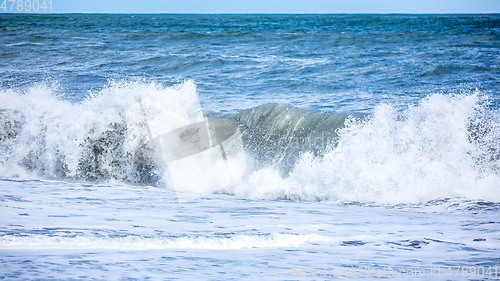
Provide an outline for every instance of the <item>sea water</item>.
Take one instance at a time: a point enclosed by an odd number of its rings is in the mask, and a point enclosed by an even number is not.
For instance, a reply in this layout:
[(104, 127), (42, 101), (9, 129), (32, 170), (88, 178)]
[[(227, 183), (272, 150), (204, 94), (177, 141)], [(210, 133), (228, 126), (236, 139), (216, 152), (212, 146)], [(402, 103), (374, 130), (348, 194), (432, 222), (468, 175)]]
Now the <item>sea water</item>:
[[(500, 68), (500, 15), (0, 15), (0, 17), (0, 278), (29, 280), (84, 279), (109, 280), (302, 280), (323, 279), (496, 280), (500, 263)], [(195, 96), (199, 99), (205, 117), (237, 120), (246, 154), (246, 173), (230, 185), (208, 187), (202, 183), (186, 192), (169, 186), (167, 168), (135, 163), (132, 146), (145, 139), (130, 126), (142, 122), (142, 112), (130, 110), (146, 97), (166, 113), (180, 117), (179, 108)], [(188, 181), (194, 171), (181, 171)]]

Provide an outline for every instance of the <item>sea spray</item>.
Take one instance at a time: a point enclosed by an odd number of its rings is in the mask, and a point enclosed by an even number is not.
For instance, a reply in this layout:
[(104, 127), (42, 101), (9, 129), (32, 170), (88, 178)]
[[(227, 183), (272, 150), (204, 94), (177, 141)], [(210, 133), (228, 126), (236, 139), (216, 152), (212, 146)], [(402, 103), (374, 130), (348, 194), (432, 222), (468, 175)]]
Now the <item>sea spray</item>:
[(161, 98), (182, 99), (183, 92), (196, 92), (194, 84), (189, 81), (168, 88), (155, 83), (135, 82), (121, 82), (113, 83), (82, 103), (73, 103), (57, 98), (50, 87), (37, 85), (22, 93), (7, 91), (0, 96), (2, 107), (1, 117), (4, 124), (1, 131), (0, 146), (3, 157), (0, 161), (0, 173), (5, 176), (20, 176), (27, 175), (53, 179), (67, 179), (104, 182), (115, 181), (139, 184), (143, 183), (152, 184), (151, 179), (158, 179), (156, 175), (162, 173), (158, 169), (138, 164), (133, 161), (133, 146), (145, 140), (139, 139), (145, 135), (129, 134), (131, 128), (129, 124), (135, 122), (142, 126), (143, 118), (140, 112), (133, 116), (128, 115), (130, 108), (146, 95)]
[[(500, 154), (499, 113), (489, 110), (480, 94), (448, 96), (434, 93), (419, 104), (401, 111), (390, 105), (379, 105), (371, 115), (298, 108), (283, 104), (266, 104), (244, 110), (233, 116), (221, 114), (217, 117), (233, 118), (239, 122), (245, 149), (250, 163), (245, 177), (229, 187), (211, 187), (210, 191), (261, 198), (315, 201), (415, 202), (445, 198), (459, 198), (498, 201)], [(45, 86), (33, 86), (23, 93), (10, 90), (4, 91), (0, 97), (2, 106), (0, 136), (0, 171), (3, 176), (38, 177), (50, 179), (66, 179), (82, 181), (164, 185), (166, 176), (163, 168), (138, 164), (133, 160), (134, 147), (147, 141), (147, 133), (144, 127), (144, 112), (129, 110), (146, 96), (176, 103), (182, 102), (182, 97), (196, 95), (196, 86), (190, 81), (169, 87), (155, 83), (139, 82), (115, 82), (81, 103), (71, 103), (57, 97), (52, 88)], [(192, 190), (207, 190), (202, 186)]]
[[(276, 169), (269, 167), (255, 171), (245, 183), (235, 189), (234, 193), (241, 196), (253, 196), (261, 198), (318, 201), (356, 201), (388, 203), (418, 202), (442, 198), (458, 198), (491, 200), (496, 202), (500, 199), (499, 195), (498, 153), (500, 142), (500, 131), (495, 130), (500, 123), (491, 117), (485, 122), (480, 120), (484, 110), (477, 95), (452, 96), (435, 94), (425, 99), (417, 106), (412, 106), (401, 113), (389, 105), (380, 105), (368, 119), (348, 118), (344, 128), (337, 129), (338, 141), (329, 143), (329, 149), (320, 158), (311, 152), (303, 152), (288, 177), (283, 177)], [(470, 125), (480, 122), (483, 126), (483, 133), (477, 131), (477, 126)]]

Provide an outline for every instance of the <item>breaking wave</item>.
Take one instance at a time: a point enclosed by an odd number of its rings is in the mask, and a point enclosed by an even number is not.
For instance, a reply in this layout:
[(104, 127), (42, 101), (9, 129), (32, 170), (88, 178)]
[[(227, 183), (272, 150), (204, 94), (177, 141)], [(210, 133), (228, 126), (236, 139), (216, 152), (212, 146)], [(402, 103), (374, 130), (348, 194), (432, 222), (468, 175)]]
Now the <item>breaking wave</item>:
[[(497, 112), (486, 108), (487, 100), (479, 95), (448, 95), (434, 94), (402, 111), (388, 105), (378, 105), (373, 114), (341, 113), (299, 108), (282, 104), (266, 104), (244, 110), (234, 115), (223, 115), (218, 117), (234, 118), (239, 123), (248, 162), (246, 175), (234, 185), (219, 188), (218, 192), (259, 198), (316, 201), (417, 202), (442, 198), (458, 198), (500, 201), (500, 119)], [(164, 173), (161, 168), (134, 163), (134, 147), (144, 142), (148, 135), (130, 126), (140, 126), (143, 117), (139, 111), (130, 111), (131, 107), (146, 96), (152, 97), (151, 104), (182, 104), (186, 96), (196, 95), (196, 88), (193, 82), (188, 81), (171, 87), (145, 82), (114, 83), (86, 100), (77, 104), (62, 100), (48, 86), (35, 86), (22, 93), (13, 90), (3, 91), (0, 96), (0, 154), (0, 175), (12, 177), (35, 177), (84, 181), (113, 181), (134, 184), (162, 184)], [(173, 114), (177, 108), (159, 107), (155, 110), (166, 110)]]
[(262, 198), (319, 201), (353, 201), (395, 203), (418, 202), (442, 198), (460, 198), (496, 201), (500, 200), (500, 121), (496, 112), (487, 111), (477, 95), (454, 96), (434, 94), (425, 99), (419, 104), (401, 112), (388, 105), (379, 105), (373, 115), (366, 118), (348, 118), (343, 127), (338, 127), (334, 134), (336, 140), (328, 143), (320, 158), (314, 152), (306, 151), (302, 153), (288, 176), (283, 177), (278, 170), (271, 167), (258, 170), (251, 175), (246, 183), (235, 188), (234, 193), (241, 196), (253, 196)]

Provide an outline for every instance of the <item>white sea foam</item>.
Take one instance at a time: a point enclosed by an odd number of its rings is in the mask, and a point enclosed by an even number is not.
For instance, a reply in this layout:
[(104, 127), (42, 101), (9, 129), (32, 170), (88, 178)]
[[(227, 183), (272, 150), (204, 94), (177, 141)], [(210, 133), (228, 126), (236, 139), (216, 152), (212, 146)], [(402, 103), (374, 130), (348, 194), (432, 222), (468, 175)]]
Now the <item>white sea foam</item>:
[[(418, 202), (440, 198), (457, 198), (491, 200), (496, 202), (500, 201), (500, 177), (498, 173), (499, 160), (495, 158), (499, 148), (500, 133), (497, 129), (498, 122), (490, 122), (489, 126), (496, 124), (482, 139), (488, 139), (486, 144), (480, 144), (471, 139), (470, 126), (481, 112), (477, 95), (449, 96), (435, 94), (425, 99), (417, 106), (410, 107), (400, 115), (395, 108), (388, 105), (379, 106), (372, 117), (367, 120), (350, 120), (345, 128), (338, 131), (340, 137), (338, 145), (332, 148), (321, 158), (317, 158), (308, 153), (304, 154), (288, 178), (281, 177), (277, 171), (271, 168), (264, 169), (254, 172), (245, 183), (235, 188), (234, 193), (241, 196), (253, 196), (261, 198), (278, 199), (334, 201), (356, 201), (390, 203)], [(488, 158), (488, 161), (478, 161), (482, 158)]]
[(163, 237), (149, 238), (137, 236), (130, 236), (115, 238), (87, 237), (89, 236), (65, 237), (53, 237), (38, 235), (18, 237), (9, 235), (0, 237), (0, 250), (95, 250), (112, 250), (133, 251), (146, 250), (169, 249), (203, 249), (226, 250), (260, 248), (277, 248), (298, 247), (319, 235), (299, 235), (279, 233), (274, 234), (252, 235), (217, 236), (175, 237)]
[[(0, 147), (4, 157), (0, 162), (0, 174), (6, 176), (40, 176), (44, 178), (72, 178), (87, 180), (115, 180), (123, 182), (138, 182), (140, 176), (135, 168), (132, 154), (136, 146), (147, 137), (144, 121), (144, 115), (153, 115), (157, 112), (142, 112), (138, 110), (132, 110), (143, 97), (148, 97), (146, 110), (163, 110), (174, 113), (176, 105), (182, 105), (196, 95), (196, 87), (191, 80), (172, 87), (165, 87), (155, 83), (135, 82), (114, 83), (81, 103), (71, 103), (58, 98), (50, 86), (33, 86), (23, 93), (8, 91), (1, 93), (0, 98), (1, 109), (18, 113), (16, 117), (21, 116), (21, 120), (15, 120), (19, 126), (10, 126), (6, 136), (0, 137)], [(166, 108), (157, 108), (169, 101), (173, 106)], [(6, 124), (14, 120), (4, 120)], [(181, 119), (185, 116), (175, 115)]]
[[(345, 128), (337, 130), (338, 142), (319, 157), (305, 152), (286, 177), (272, 167), (247, 171), (247, 177), (229, 187), (205, 186), (202, 182), (190, 192), (225, 192), (236, 195), (272, 199), (283, 199), (321, 201), (356, 201), (390, 203), (418, 202), (442, 198), (458, 198), (500, 201), (499, 182), (500, 123), (497, 114), (481, 107), (480, 95), (461, 95), (453, 96), (434, 94), (402, 112), (389, 105), (380, 105), (369, 119), (349, 119)], [(184, 108), (173, 106), (166, 109), (159, 105), (167, 103), (198, 107), (193, 101), (197, 94), (194, 83), (189, 81), (170, 87), (166, 87), (155, 83), (137, 82), (113, 83), (82, 103), (72, 103), (59, 99), (51, 87), (35, 86), (22, 93), (10, 90), (1, 92), (0, 99), (4, 127), (0, 129), (0, 151), (3, 157), (0, 161), (0, 176), (38, 177), (53, 179), (68, 179), (141, 183), (146, 171), (139, 169), (133, 159), (134, 148), (149, 137), (143, 125), (145, 115), (154, 115), (159, 112), (145, 112), (139, 109), (133, 110), (141, 99), (148, 96), (146, 111), (160, 111), (164, 109), (181, 120), (187, 120)], [(186, 178), (192, 175), (192, 171), (185, 171)], [(258, 119), (251, 124), (260, 125)]]

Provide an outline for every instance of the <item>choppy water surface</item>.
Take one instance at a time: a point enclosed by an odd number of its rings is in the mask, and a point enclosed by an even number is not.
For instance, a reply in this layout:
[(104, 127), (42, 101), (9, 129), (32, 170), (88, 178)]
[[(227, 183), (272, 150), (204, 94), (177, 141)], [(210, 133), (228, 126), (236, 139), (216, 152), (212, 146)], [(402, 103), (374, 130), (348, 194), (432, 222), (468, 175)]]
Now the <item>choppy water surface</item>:
[[(182, 279), (268, 279), (272, 280), (350, 278), (406, 278), (433, 280), (498, 279), (500, 244), (500, 136), (499, 95), (500, 15), (4, 15), (0, 16), (0, 246), (0, 275), (5, 279)], [(143, 118), (165, 111), (173, 116), (194, 96), (199, 98), (205, 116), (229, 118), (238, 122), (247, 159), (245, 176), (228, 186), (195, 186), (195, 194), (171, 188), (165, 168), (136, 164), (133, 146), (148, 136), (134, 133)], [(130, 109), (146, 98), (157, 108), (139, 112)], [(194, 174), (188, 169), (182, 172), (187, 180)]]

